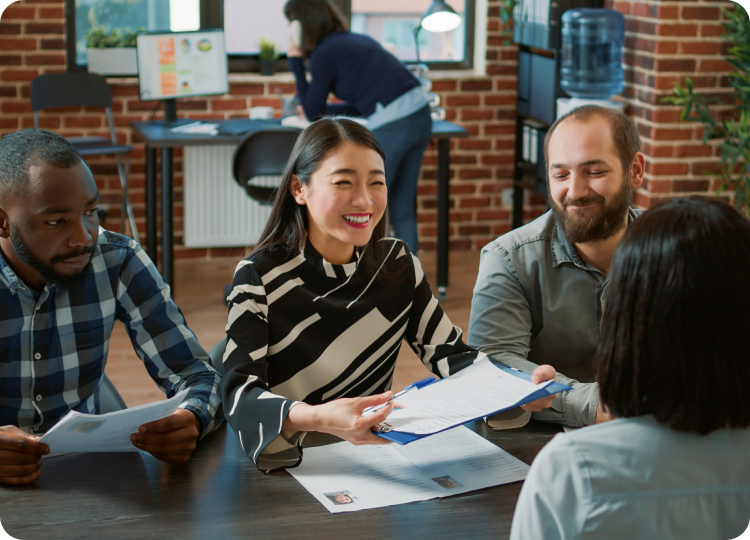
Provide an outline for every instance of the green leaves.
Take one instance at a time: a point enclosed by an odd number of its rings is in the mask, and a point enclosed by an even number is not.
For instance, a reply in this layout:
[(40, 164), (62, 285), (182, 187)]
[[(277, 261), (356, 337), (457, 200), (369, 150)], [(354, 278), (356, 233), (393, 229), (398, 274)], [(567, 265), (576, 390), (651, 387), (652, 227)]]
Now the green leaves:
[(132, 48), (136, 47), (136, 41), (137, 33), (145, 31), (145, 27), (139, 27), (136, 31), (132, 31), (127, 27), (122, 33), (119, 29), (115, 29), (108, 33), (103, 26), (97, 26), (90, 29), (85, 38), (88, 48)]
[[(728, 74), (732, 91), (729, 101), (695, 92), (693, 80), (689, 77), (673, 89), (673, 95), (662, 99), (662, 102), (682, 106), (680, 120), (698, 122), (704, 126), (703, 143), (705, 144), (714, 139), (722, 141), (716, 146), (721, 152), (721, 166), (719, 171), (703, 171), (706, 175), (719, 179), (722, 183), (717, 191), (717, 195), (729, 188), (734, 189), (734, 205), (750, 218), (750, 20), (746, 11), (738, 6), (721, 10), (728, 21), (724, 23), (726, 37), (734, 44), (728, 50), (728, 61), (736, 71)], [(709, 106), (723, 101), (736, 105), (729, 118), (717, 118), (711, 110)]]
[(261, 38), (260, 43), (260, 52), (259, 57), (260, 61), (268, 61), (272, 62), (276, 60), (279, 56), (279, 52), (275, 48), (275, 42), (270, 40), (266, 38)]

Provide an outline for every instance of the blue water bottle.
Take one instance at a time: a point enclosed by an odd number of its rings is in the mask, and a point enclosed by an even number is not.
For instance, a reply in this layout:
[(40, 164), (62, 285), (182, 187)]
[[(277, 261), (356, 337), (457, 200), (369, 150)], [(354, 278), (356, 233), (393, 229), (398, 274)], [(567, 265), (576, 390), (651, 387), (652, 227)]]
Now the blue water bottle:
[(623, 89), (622, 47), (624, 36), (624, 15), (611, 9), (595, 8), (581, 8), (567, 10), (562, 17), (562, 44), (561, 89), (574, 98), (594, 100), (607, 100), (613, 95), (621, 93)]

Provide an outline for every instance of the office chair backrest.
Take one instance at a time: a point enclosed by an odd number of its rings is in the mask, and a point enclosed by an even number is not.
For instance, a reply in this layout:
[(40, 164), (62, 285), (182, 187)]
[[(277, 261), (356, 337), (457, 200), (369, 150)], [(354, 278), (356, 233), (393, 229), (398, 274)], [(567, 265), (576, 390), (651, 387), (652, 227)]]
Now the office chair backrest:
[(112, 106), (112, 101), (110, 89), (105, 79), (99, 75), (88, 73), (63, 73), (61, 74), (43, 74), (34, 79), (31, 86), (31, 92), (32, 110), (37, 111), (58, 107), (73, 106), (87, 106), (107, 108)]
[(302, 132), (298, 129), (279, 126), (272, 128), (251, 132), (239, 143), (235, 151), (233, 161), (233, 171), (235, 180), (244, 188), (250, 197), (264, 204), (271, 204), (277, 187), (254, 185), (251, 181), (254, 177), (265, 176), (281, 176), (284, 170), (298, 136)]

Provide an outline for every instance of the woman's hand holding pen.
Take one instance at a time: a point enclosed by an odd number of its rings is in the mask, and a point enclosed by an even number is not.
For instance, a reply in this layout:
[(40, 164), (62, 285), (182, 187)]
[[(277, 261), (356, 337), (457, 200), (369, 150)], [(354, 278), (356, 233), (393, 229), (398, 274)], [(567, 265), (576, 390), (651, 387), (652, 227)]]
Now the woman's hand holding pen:
[[(371, 429), (385, 420), (393, 410), (392, 393), (389, 391), (381, 394), (358, 398), (343, 398), (319, 405), (313, 406), (302, 403), (293, 406), (284, 425), (284, 432), (313, 431), (328, 433), (357, 445), (372, 444), (389, 444), (390, 441), (381, 438), (372, 433)], [(362, 416), (363, 409), (385, 403), (385, 407), (365, 417)]]
[[(556, 372), (552, 366), (548, 365), (542, 365), (533, 370), (531, 381), (534, 384), (538, 384), (550, 380), (555, 380)], [(525, 410), (531, 412), (537, 412), (550, 407), (555, 396), (551, 394), (551, 396), (531, 402), (520, 406)]]

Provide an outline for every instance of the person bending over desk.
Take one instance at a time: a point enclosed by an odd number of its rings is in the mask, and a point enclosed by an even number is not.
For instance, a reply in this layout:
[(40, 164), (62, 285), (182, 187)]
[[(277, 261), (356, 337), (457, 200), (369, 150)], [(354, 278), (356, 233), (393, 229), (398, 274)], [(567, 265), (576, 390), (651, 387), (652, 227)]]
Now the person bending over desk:
[(144, 425), (131, 438), (135, 446), (170, 464), (188, 461), (199, 437), (213, 430), (221, 421), (217, 391), (219, 376), (207, 363), (208, 357), (185, 322), (160, 274), (139, 245), (130, 238), (100, 229), (97, 212), (99, 194), (90, 169), (73, 146), (59, 135), (40, 129), (29, 129), (7, 135), (0, 142), (0, 399), (0, 483), (17, 485), (33, 483), (40, 476), (41, 456), (51, 451), (35, 435), (46, 431), (71, 410), (94, 414), (99, 412), (99, 388), (103, 378), (111, 333), (116, 320), (123, 321), (134, 347), (154, 381), (170, 397), (185, 388), (191, 389), (185, 402), (171, 417)]
[(750, 375), (750, 221), (725, 203), (696, 197), (668, 202), (643, 214), (628, 230), (612, 261), (610, 297), (603, 317), (600, 343), (597, 352), (597, 375), (603, 404), (617, 420), (557, 436), (536, 457), (521, 492), (512, 527), (511, 539), (665, 539), (696, 540), (737, 538), (746, 528), (750, 519), (750, 393), (746, 390)]
[(596, 106), (583, 106), (558, 119), (548, 131), (545, 144), (550, 211), (532, 222), (500, 237), (483, 248), (471, 308), (467, 343), (506, 364), (529, 373), (539, 364), (552, 364), (559, 372), (558, 379), (574, 389), (557, 395), (550, 409), (536, 414), (535, 418), (575, 427), (601, 422), (610, 419), (599, 405), (598, 387), (594, 381), (593, 359), (598, 340), (601, 314), (608, 292), (610, 259), (627, 228), (637, 216), (637, 212), (629, 207), (634, 191), (643, 181), (645, 159), (640, 150), (640, 138), (631, 120), (621, 112)]
[[(392, 378), (402, 339), (406, 339), (428, 368), (441, 378), (449, 375), (485, 356), (462, 343), (460, 328), (453, 326), (432, 294), (418, 259), (412, 255), (403, 241), (385, 237), (383, 217), (387, 199), (383, 150), (369, 130), (347, 119), (322, 119), (308, 127), (297, 140), (277, 193), (271, 217), (254, 252), (237, 266), (229, 301), (224, 373), (219, 389), (227, 420), (238, 435), (244, 452), (262, 471), (295, 466), (302, 460), (301, 441), (306, 431), (326, 432), (356, 444), (388, 444), (370, 431), (391, 413), (392, 404), (364, 418), (363, 409), (389, 401)], [(555, 378), (553, 368), (543, 365), (534, 372), (534, 382)], [(528, 405), (533, 411), (549, 405), (552, 397)]]
[[(325, 115), (365, 116), (369, 128), (378, 140), (386, 155), (389, 215), (396, 236), (406, 242), (412, 253), (417, 253), (418, 241), (416, 218), (416, 190), (423, 155), (431, 137), (432, 125), (429, 104), (432, 98), (422, 88), (415, 76), (396, 58), (369, 36), (349, 32), (347, 22), (329, 0), (288, 0), (283, 11), (289, 21), (299, 21), (302, 29), (301, 43), (292, 43), (288, 51), (290, 69), (295, 75), (298, 97), (307, 117), (313, 121)], [(346, 102), (342, 104), (326, 103), (330, 92)], [(303, 59), (309, 59), (309, 69), (312, 79), (307, 81)]]

